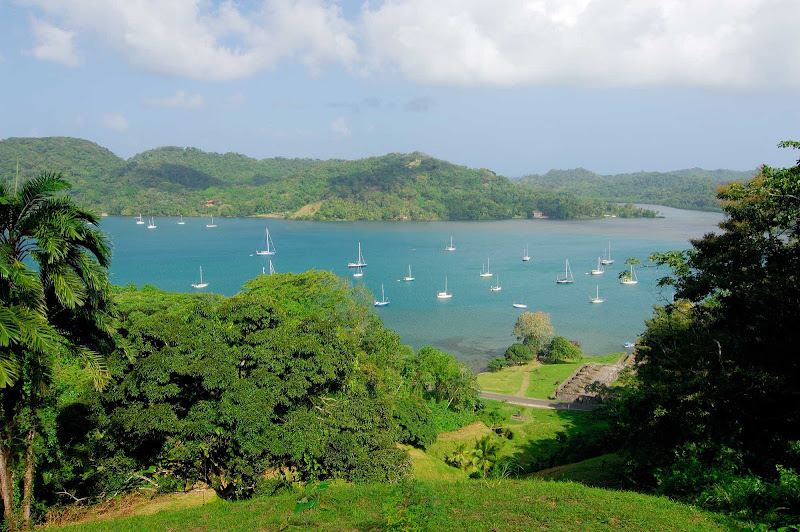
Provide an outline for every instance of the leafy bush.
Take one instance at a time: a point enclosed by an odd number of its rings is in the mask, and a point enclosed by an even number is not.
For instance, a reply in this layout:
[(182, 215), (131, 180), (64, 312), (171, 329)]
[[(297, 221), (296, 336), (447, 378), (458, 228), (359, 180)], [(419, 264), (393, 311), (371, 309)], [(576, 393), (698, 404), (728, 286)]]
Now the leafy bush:
[(546, 359), (548, 362), (555, 363), (570, 362), (580, 360), (582, 356), (581, 350), (566, 338), (562, 336), (555, 336), (551, 341), (546, 351)]
[(418, 481), (406, 479), (398, 484), (384, 504), (384, 509), (387, 525), (387, 530), (402, 532), (423, 532), (431, 529), (431, 520), (439, 511), (437, 498), (432, 494), (427, 486)]
[[(491, 360), (487, 365), (487, 369), (492, 372), (500, 371), (502, 369), (509, 366), (509, 361), (505, 358), (496, 357)], [(514, 344), (517, 345), (522, 345), (520, 344)]]
[(519, 343), (514, 343), (505, 351), (505, 358), (507, 365), (517, 365), (526, 363), (534, 359), (534, 354), (531, 348), (527, 345)]
[(417, 396), (413, 395), (398, 399), (394, 415), (400, 428), (399, 442), (423, 448), (435, 442), (437, 438), (437, 432), (436, 423), (426, 402)]

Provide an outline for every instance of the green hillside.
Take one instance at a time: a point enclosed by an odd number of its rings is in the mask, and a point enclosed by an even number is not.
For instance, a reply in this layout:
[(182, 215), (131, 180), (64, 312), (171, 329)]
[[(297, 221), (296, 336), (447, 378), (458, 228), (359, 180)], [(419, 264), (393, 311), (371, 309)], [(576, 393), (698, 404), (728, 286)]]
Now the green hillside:
[(296, 218), (320, 220), (483, 220), (533, 216), (535, 210), (556, 218), (594, 217), (612, 213), (622, 216), (638, 216), (645, 213), (629, 206), (621, 207), (605, 200), (577, 199), (571, 194), (536, 191), (523, 187), (487, 169), (473, 169), (436, 159), (421, 153), (387, 155), (351, 161), (274, 158), (259, 160), (235, 153), (209, 153), (195, 148), (163, 147), (146, 151), (124, 160), (94, 143), (80, 139), (53, 137), (49, 138), (12, 138), (0, 141), (0, 181), (13, 186), (20, 161), (19, 176), (23, 181), (45, 171), (62, 171), (74, 186), (72, 193), (76, 200), (96, 211), (116, 215), (190, 215), (245, 216), (279, 214)]
[(743, 181), (754, 176), (757, 171), (707, 170), (697, 168), (665, 172), (644, 172), (610, 175), (601, 175), (583, 168), (567, 170), (551, 170), (543, 175), (526, 175), (517, 182), (538, 191), (543, 191), (572, 194), (579, 197), (594, 198), (617, 202), (648, 203), (688, 209), (705, 210), (719, 210), (716, 194), (717, 188), (733, 181)]

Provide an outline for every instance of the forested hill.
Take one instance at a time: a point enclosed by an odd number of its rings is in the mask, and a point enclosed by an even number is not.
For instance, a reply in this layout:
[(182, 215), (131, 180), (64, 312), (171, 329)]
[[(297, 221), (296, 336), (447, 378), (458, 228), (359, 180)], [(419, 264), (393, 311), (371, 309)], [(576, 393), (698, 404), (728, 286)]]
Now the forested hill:
[(392, 154), (353, 161), (273, 158), (259, 160), (235, 153), (209, 153), (195, 148), (163, 147), (143, 152), (127, 160), (90, 141), (63, 137), (11, 138), (0, 141), (0, 181), (13, 188), (19, 161), (19, 180), (23, 181), (46, 171), (61, 171), (74, 186), (71, 194), (79, 202), (96, 211), (116, 215), (193, 215), (244, 216), (284, 213), (287, 217), (322, 220), (457, 220), (531, 217), (536, 210), (555, 218), (589, 217), (611, 214), (630, 216), (646, 214), (629, 206), (621, 207), (604, 200), (576, 198), (572, 195), (529, 189), (485, 169), (472, 169), (436, 159), (422, 153)]
[(644, 172), (610, 175), (601, 175), (583, 168), (567, 170), (551, 170), (543, 175), (528, 175), (521, 178), (518, 182), (535, 190), (570, 194), (580, 197), (600, 199), (617, 202), (648, 203), (688, 209), (705, 210), (720, 210), (716, 196), (717, 188), (734, 181), (744, 181), (756, 175), (757, 171), (707, 170), (697, 168), (665, 172)]

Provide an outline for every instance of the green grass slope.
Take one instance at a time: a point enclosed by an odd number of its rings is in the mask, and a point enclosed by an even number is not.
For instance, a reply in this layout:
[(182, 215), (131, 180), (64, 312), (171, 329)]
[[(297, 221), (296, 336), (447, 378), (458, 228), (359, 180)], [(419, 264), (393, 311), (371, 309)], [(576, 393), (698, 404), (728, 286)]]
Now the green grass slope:
[[(536, 530), (585, 531), (720, 531), (733, 529), (733, 523), (724, 518), (673, 502), (665, 498), (588, 487), (579, 484), (533, 480), (501, 480), (497, 481), (425, 481), (421, 487), (433, 496), (432, 514), (425, 522), (431, 530), (499, 531)], [(386, 525), (387, 510), (398, 501), (397, 486), (382, 484), (366, 485), (338, 485), (321, 492), (318, 500), (325, 508), (298, 515), (293, 512), (300, 493), (288, 493), (241, 502), (215, 501), (196, 508), (160, 512), (153, 515), (142, 515), (54, 529), (63, 530), (126, 532), (179, 530), (230, 531), (297, 529), (336, 530), (382, 530)]]

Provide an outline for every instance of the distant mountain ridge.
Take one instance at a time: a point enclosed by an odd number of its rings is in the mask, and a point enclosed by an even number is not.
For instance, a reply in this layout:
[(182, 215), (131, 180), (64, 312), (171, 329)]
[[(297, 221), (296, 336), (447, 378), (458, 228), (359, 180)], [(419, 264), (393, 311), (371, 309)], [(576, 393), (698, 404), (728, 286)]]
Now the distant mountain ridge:
[(145, 151), (125, 160), (93, 142), (69, 137), (11, 138), (0, 141), (0, 180), (8, 186), (14, 185), (18, 160), (20, 180), (25, 180), (46, 171), (62, 171), (74, 186), (71, 195), (79, 202), (96, 211), (116, 215), (191, 215), (244, 216), (279, 214), (289, 217), (320, 220), (443, 220), (498, 219), (533, 216), (537, 211), (556, 218), (587, 217), (615, 214), (622, 216), (639, 216), (645, 213), (630, 206), (621, 207), (606, 201), (588, 198), (578, 199), (572, 195), (523, 187), (487, 169), (473, 169), (440, 160), (422, 153), (400, 154), (396, 153), (356, 160), (293, 159), (278, 157), (259, 160), (236, 153), (218, 154), (197, 149), (168, 146)]
[(517, 181), (521, 185), (540, 190), (572, 194), (578, 197), (587, 197), (625, 203), (648, 203), (680, 208), (700, 210), (719, 210), (716, 194), (717, 188), (731, 182), (747, 180), (757, 174), (757, 170), (747, 171), (725, 170), (708, 170), (697, 168), (679, 170), (667, 172), (639, 172), (623, 174), (601, 175), (584, 168), (577, 168), (569, 170), (551, 170), (542, 175), (533, 174), (524, 176)]

